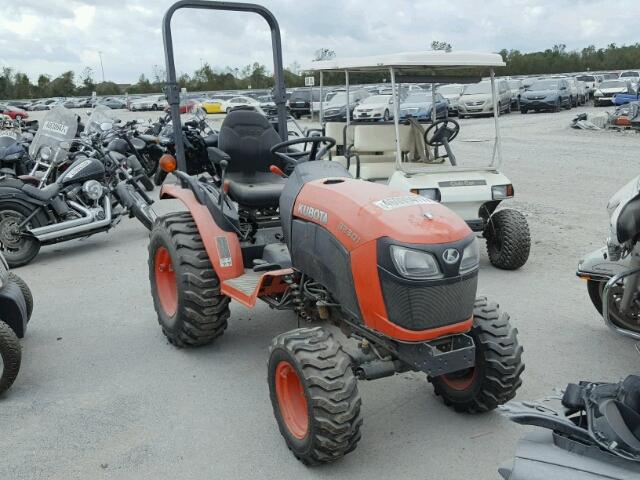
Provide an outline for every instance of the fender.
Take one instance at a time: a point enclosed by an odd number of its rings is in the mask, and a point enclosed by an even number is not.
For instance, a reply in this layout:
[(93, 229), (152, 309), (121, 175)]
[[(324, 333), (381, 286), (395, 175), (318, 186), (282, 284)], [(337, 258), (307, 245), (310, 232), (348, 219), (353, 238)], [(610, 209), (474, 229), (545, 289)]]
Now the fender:
[[(172, 198), (180, 200), (191, 214), (201, 237), (212, 265), (221, 282), (230, 279), (235, 278), (244, 274), (244, 267), (240, 243), (235, 233), (224, 230), (216, 224), (208, 208), (199, 203), (192, 191), (173, 184), (166, 184), (161, 187), (160, 199)], [(225, 241), (228, 248), (229, 257), (223, 262), (218, 248), (224, 248)]]
[[(32, 211), (39, 207), (45, 206), (46, 204), (25, 194), (21, 189), (23, 182), (16, 179), (5, 179), (0, 185), (0, 208), (4, 205), (18, 205), (27, 210)], [(37, 213), (32, 219), (33, 226), (36, 227), (44, 226), (48, 224), (49, 220), (44, 210)]]
[(599, 281), (605, 281), (620, 273), (627, 271), (631, 269), (631, 254), (615, 262), (608, 259), (607, 250), (605, 246), (588, 254), (580, 260), (576, 274), (581, 278)]
[(12, 328), (18, 338), (23, 338), (26, 331), (28, 320), (26, 302), (22, 293), (18, 285), (9, 279), (0, 290), (0, 308), (3, 316), (2, 320)]

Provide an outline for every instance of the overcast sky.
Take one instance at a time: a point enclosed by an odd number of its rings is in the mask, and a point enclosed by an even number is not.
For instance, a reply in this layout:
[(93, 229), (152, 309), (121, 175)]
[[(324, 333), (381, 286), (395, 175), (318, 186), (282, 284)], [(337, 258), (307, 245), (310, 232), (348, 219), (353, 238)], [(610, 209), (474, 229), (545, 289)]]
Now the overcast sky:
[[(578, 49), (588, 45), (605, 46), (610, 43), (629, 44), (637, 41), (637, 15), (638, 1), (618, 0), (610, 4), (597, 0), (346, 0), (258, 0), (274, 12), (282, 30), (285, 67), (295, 62), (307, 63), (319, 47), (331, 48), (341, 57), (428, 50), (432, 40), (449, 41), (455, 50), (498, 51), (503, 48), (534, 52), (563, 42), (570, 49)], [(151, 76), (153, 65), (164, 65), (161, 29), (161, 18), (172, 0), (3, 0), (0, 21), (0, 66), (11, 66), (33, 77), (42, 72), (55, 76), (70, 69), (79, 73), (87, 66), (93, 69), (97, 80), (101, 79), (99, 56), (101, 50), (106, 79), (122, 83), (135, 82), (141, 73)], [(178, 72), (191, 72), (205, 62), (217, 68), (242, 66), (257, 61), (272, 67), (269, 29), (261, 18), (251, 14), (182, 10), (175, 15), (173, 23)]]

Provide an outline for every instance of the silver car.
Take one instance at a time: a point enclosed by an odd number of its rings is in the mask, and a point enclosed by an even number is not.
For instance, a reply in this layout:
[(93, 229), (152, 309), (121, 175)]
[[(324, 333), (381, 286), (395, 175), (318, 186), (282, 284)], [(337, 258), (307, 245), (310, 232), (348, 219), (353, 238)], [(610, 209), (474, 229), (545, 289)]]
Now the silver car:
[[(485, 80), (476, 84), (466, 85), (459, 100), (458, 107), (458, 113), (460, 118), (471, 116), (493, 115), (493, 111), (494, 107), (492, 94), (491, 81)], [(502, 79), (496, 79), (496, 98), (498, 114), (511, 112), (511, 91), (506, 80)]]

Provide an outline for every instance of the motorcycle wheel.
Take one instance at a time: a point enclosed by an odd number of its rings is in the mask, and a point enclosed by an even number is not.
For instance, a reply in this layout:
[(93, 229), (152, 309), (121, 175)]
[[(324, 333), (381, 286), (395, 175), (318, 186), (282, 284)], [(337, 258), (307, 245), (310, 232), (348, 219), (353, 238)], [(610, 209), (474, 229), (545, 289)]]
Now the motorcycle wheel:
[(14, 382), (19, 372), (21, 361), (21, 347), (15, 332), (5, 323), (0, 320), (0, 395), (8, 389)]
[(18, 226), (23, 223), (32, 212), (20, 205), (14, 204), (8, 204), (4, 205), (0, 204), (0, 248), (10, 268), (15, 268), (27, 264), (37, 255), (40, 249), (40, 243), (36, 238), (19, 234)]
[[(621, 285), (616, 285), (612, 287), (610, 303), (611, 307), (609, 317), (612, 323), (618, 327), (623, 329), (632, 331), (636, 333), (640, 333), (640, 310), (636, 307), (632, 307), (632, 311), (626, 314), (620, 311), (618, 307), (619, 302), (615, 301), (622, 296), (625, 288)], [(590, 279), (587, 283), (587, 287), (590, 298), (597, 311), (602, 315), (603, 313), (603, 300), (604, 288), (607, 282), (601, 282)]]

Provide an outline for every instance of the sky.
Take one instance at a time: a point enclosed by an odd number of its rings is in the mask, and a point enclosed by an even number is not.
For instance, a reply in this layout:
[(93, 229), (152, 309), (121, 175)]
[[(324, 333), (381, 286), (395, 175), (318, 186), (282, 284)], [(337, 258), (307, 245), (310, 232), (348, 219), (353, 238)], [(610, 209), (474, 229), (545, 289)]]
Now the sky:
[[(307, 64), (319, 47), (333, 49), (338, 58), (428, 50), (433, 40), (448, 41), (456, 51), (496, 52), (504, 48), (531, 51), (543, 50), (557, 44), (566, 44), (569, 50), (582, 48), (591, 44), (601, 48), (611, 43), (628, 44), (637, 42), (636, 16), (628, 13), (637, 10), (637, 2), (619, 0), (605, 9), (601, 1), (583, 0), (257, 0), (272, 11), (281, 25), (284, 65)], [(100, 51), (106, 79), (121, 83), (135, 83), (142, 72), (151, 77), (156, 65), (165, 68), (161, 28), (162, 16), (173, 0), (2, 0), (3, 14), (0, 18), (0, 67), (11, 67), (28, 74), (34, 82), (40, 72), (54, 76), (71, 69), (78, 74), (88, 67), (94, 70), (94, 79), (101, 81)], [(179, 10), (172, 21), (177, 71), (191, 73), (205, 62), (215, 68), (240, 67), (257, 61), (273, 69), (269, 29), (265, 21), (255, 14), (208, 11)]]

